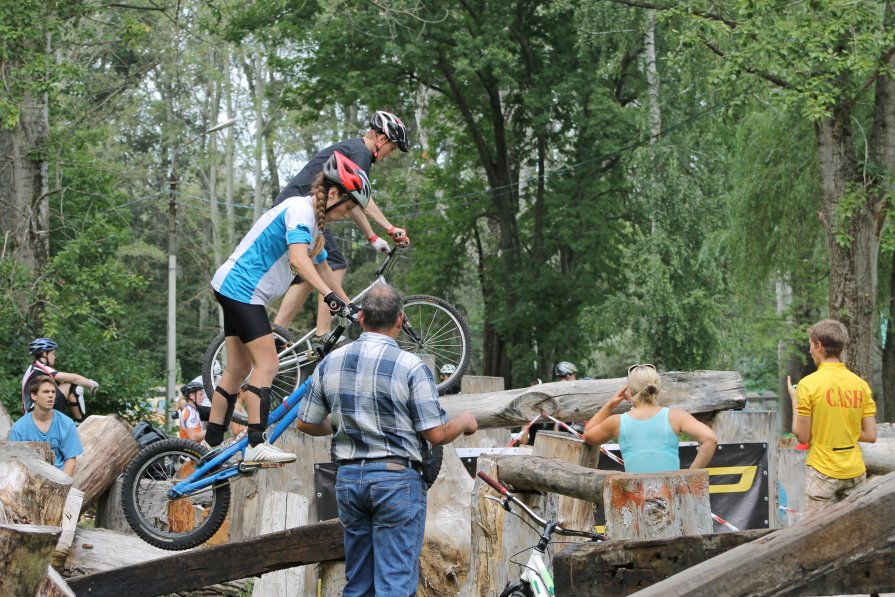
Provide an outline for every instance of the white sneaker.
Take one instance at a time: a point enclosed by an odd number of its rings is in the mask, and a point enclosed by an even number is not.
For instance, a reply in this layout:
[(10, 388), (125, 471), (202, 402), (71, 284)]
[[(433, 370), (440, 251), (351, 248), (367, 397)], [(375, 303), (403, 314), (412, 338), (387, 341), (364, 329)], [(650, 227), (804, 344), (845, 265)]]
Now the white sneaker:
[(297, 458), (295, 454), (287, 453), (276, 447), (266, 442), (264, 442), (252, 447), (250, 447), (246, 450), (243, 462), (248, 465), (259, 463), (287, 463), (295, 461)]

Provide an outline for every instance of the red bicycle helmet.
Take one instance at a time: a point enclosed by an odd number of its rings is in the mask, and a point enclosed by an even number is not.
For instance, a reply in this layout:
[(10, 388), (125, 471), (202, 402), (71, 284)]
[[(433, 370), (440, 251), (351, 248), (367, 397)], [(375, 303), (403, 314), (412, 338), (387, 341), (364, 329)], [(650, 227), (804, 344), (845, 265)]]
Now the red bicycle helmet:
[(371, 194), (371, 185), (365, 172), (351, 160), (339, 151), (335, 151), (326, 162), (323, 167), (324, 178), (340, 187), (356, 203), (363, 209), (368, 205)]

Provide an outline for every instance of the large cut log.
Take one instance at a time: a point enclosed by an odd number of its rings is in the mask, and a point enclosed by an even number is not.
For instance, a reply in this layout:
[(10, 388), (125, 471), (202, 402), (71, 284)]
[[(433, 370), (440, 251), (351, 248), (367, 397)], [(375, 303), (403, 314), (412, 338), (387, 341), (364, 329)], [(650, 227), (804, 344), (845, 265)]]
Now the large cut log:
[[(538, 433), (533, 452), (535, 456), (551, 457), (561, 461), (591, 469), (596, 469), (599, 456), (599, 449), (595, 447), (586, 445), (583, 441), (568, 433), (543, 431)], [(594, 526), (594, 502), (563, 495), (557, 495), (557, 517), (565, 528), (591, 530)], [(567, 537), (562, 541), (577, 542), (587, 541), (583, 538)]]
[(49, 443), (45, 442), (0, 442), (0, 453), (4, 453), (10, 455), (22, 455), (31, 453), (50, 464), (55, 466), (55, 455)]
[[(554, 573), (557, 595), (600, 595), (606, 597), (618, 597), (629, 595), (739, 546), (772, 533), (769, 528), (730, 533), (707, 535), (693, 535), (664, 539), (603, 542), (573, 546), (563, 550), (554, 557)], [(824, 576), (786, 594), (791, 597), (799, 595), (872, 594), (895, 591), (895, 576), (891, 572), (895, 559), (895, 549), (887, 548), (841, 567), (835, 568)]]
[[(69, 579), (68, 585), (79, 595), (116, 597), (122, 595), (162, 595), (174, 592), (193, 590), (225, 581), (242, 579), (281, 569), (344, 558), (342, 527), (338, 520), (334, 520), (273, 533), (245, 541), (178, 553), (161, 559)], [(176, 570), (178, 574), (159, 574), (167, 570)]]
[[(273, 492), (265, 496), (263, 511), (264, 516), (261, 522), (261, 533), (268, 533), (296, 527), (306, 525), (308, 521), (309, 502), (307, 498), (293, 493), (283, 492)], [(255, 582), (252, 593), (253, 597), (266, 597), (272, 595), (300, 595), (304, 591), (306, 567), (299, 567), (267, 573)]]
[(49, 566), (47, 574), (38, 588), (35, 597), (75, 597), (75, 593), (70, 588), (60, 574), (51, 566)]
[(565, 462), (558, 459), (539, 456), (504, 456), (497, 459), (500, 482), (522, 492), (549, 492), (571, 497), (602, 505), (604, 484), (608, 478), (622, 473), (618, 471), (608, 471), (590, 468)]
[(83, 510), (106, 490), (125, 469), (129, 462), (135, 457), (139, 450), (138, 444), (131, 434), (131, 428), (125, 420), (117, 416), (99, 416), (91, 415), (77, 429), (85, 452), (77, 458), (77, 467), (74, 477), (74, 486), (84, 492)]
[[(711, 422), (711, 427), (716, 433), (718, 444), (762, 443), (766, 445), (767, 451), (767, 469), (768, 478), (772, 480), (777, 479), (777, 470), (778, 428), (777, 413), (770, 411), (729, 411), (717, 413)], [(768, 500), (766, 514), (769, 528), (779, 528), (781, 516), (777, 507), (778, 501), (778, 484), (771, 481), (768, 485)]]
[(691, 597), (725, 595), (762, 595), (779, 594), (798, 589), (822, 577), (831, 571), (888, 546), (890, 537), (895, 533), (895, 516), (888, 515), (895, 510), (895, 472), (870, 481), (845, 500), (826, 509), (822, 513), (706, 561), (642, 591), (643, 596), (687, 595)]
[(52, 558), (52, 566), (59, 569), (63, 569), (64, 563), (68, 556), (73, 542), (78, 520), (80, 516), (81, 507), (84, 495), (80, 490), (72, 487), (69, 491), (65, 502), (63, 516), (61, 521), (62, 533), (58, 542)]
[[(493, 597), (500, 594), (509, 579), (518, 580), (523, 572), (517, 562), (525, 562), (528, 558), (530, 548), (537, 543), (542, 529), (537, 529), (537, 523), (527, 518), (526, 513), (520, 512), (521, 518), (504, 510), (499, 502), (487, 498), (497, 496), (496, 492), (477, 477), (472, 494), (471, 549), (470, 569), (465, 586), (458, 594), (465, 596), (484, 596)], [(557, 495), (553, 494), (528, 493), (515, 495), (530, 508), (542, 516), (554, 518), (556, 514)], [(512, 457), (497, 458), (490, 455), (481, 455), (478, 460), (478, 470), (486, 472), (494, 478), (502, 477), (498, 472), (499, 464)], [(550, 552), (545, 557), (549, 568)]]
[(75, 532), (71, 548), (62, 570), (67, 577), (98, 573), (171, 556), (171, 552), (154, 547), (133, 534), (129, 535), (109, 530), (78, 527)]
[(443, 446), (443, 462), (439, 478), (428, 491), (425, 535), (420, 560), (419, 597), (432, 597), (444, 595), (457, 595), (465, 582), (469, 569), (470, 547), (470, 511), (471, 493), (474, 483), (457, 454), (453, 444)]
[[(459, 394), (441, 404), (451, 417), (463, 410), (472, 412), (476, 417), (480, 428), (517, 426), (528, 423), (535, 415), (543, 412), (565, 421), (587, 420), (627, 382), (624, 378), (613, 379), (565, 381), (542, 384), (527, 388), (476, 394)], [(718, 411), (745, 408), (746, 397), (743, 381), (739, 373), (734, 371), (697, 371), (693, 372), (667, 372), (662, 374), (662, 402), (664, 406), (676, 407), (696, 415), (709, 416)], [(630, 407), (627, 403), (613, 412), (622, 412)]]
[(876, 442), (871, 444), (867, 443), (859, 443), (868, 474), (884, 475), (889, 473), (895, 471), (895, 437), (878, 437)]
[(645, 474), (620, 473), (607, 479), (604, 489), (604, 500), (606, 515), (606, 535), (612, 540), (658, 538), (711, 533), (713, 528), (709, 498), (709, 482), (707, 469), (697, 469)]
[(5, 520), (12, 523), (58, 526), (62, 519), (66, 497), (73, 480), (62, 471), (46, 461), (42, 450), (35, 450), (34, 446), (11, 443), (0, 447), (0, 505), (5, 512)]
[(50, 560), (55, 546), (61, 533), (61, 528), (55, 526), (15, 524), (11, 525), (0, 525), (0, 595), (19, 596), (29, 596), (34, 595), (46, 575)]

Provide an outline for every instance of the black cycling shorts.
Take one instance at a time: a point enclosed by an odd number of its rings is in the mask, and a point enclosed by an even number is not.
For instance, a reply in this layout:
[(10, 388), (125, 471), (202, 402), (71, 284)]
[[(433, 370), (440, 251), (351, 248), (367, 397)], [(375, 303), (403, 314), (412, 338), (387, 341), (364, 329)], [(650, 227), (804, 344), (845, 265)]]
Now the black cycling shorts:
[[(324, 236), (324, 246), (327, 253), (327, 261), (331, 269), (334, 271), (342, 269), (347, 269), (349, 263), (340, 250), (335, 237), (327, 227), (323, 232)], [(296, 275), (291, 284), (298, 284), (303, 281), (301, 277)]]
[(248, 304), (228, 298), (215, 291), (215, 296), (223, 311), (224, 331), (225, 336), (237, 336), (244, 344), (273, 332), (265, 306), (260, 305)]

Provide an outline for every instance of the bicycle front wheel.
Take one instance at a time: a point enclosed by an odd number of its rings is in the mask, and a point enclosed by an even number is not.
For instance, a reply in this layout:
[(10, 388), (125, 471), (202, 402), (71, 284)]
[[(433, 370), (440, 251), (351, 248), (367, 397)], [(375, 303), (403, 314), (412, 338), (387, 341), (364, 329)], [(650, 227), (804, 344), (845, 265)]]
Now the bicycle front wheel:
[[(279, 361), (279, 369), (271, 384), (272, 394), (271, 409), (275, 408), (301, 384), (301, 362), (304, 357), (299, 351), (290, 332), (278, 325), (272, 324), (273, 334)], [(207, 396), (211, 399), (218, 382), (227, 363), (227, 352), (224, 334), (220, 332), (212, 342), (206, 352), (203, 362), (202, 380)]]
[(152, 443), (139, 453), (127, 468), (124, 474), (121, 499), (125, 516), (132, 529), (145, 541), (157, 547), (168, 550), (184, 550), (204, 543), (218, 530), (224, 521), (230, 504), (230, 486), (226, 484), (206, 488), (176, 500), (171, 500), (167, 494), (168, 490), (191, 474), (195, 470), (196, 464), (208, 451), (204, 446), (185, 439), (168, 439)]
[[(429, 364), (434, 364), (433, 373), (436, 377), (439, 394), (444, 394), (457, 386), (469, 363), (471, 343), (467, 323), (461, 314), (449, 303), (437, 297), (425, 295), (413, 295), (405, 298), (404, 303), (405, 320), (397, 342), (402, 349), (416, 354)], [(442, 380), (442, 371), (446, 371), (446, 378)]]

